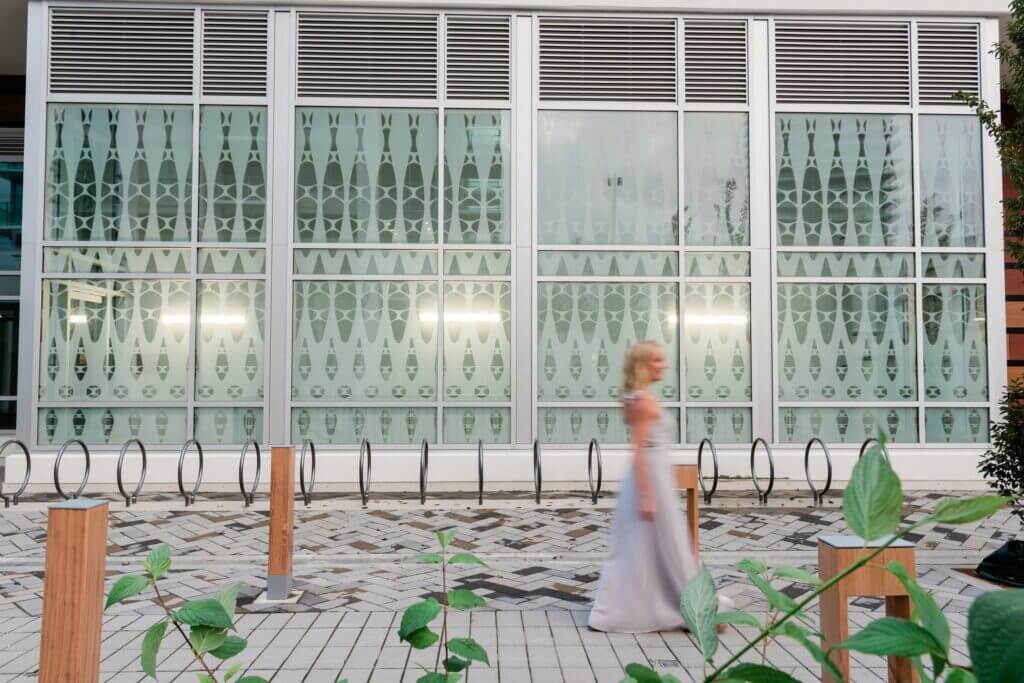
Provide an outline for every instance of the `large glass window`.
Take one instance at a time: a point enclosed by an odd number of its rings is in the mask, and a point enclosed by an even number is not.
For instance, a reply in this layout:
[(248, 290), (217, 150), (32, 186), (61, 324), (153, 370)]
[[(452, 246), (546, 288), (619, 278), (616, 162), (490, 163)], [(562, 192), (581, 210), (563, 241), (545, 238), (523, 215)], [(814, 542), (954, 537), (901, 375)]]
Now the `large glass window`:
[(23, 165), (20, 161), (0, 161), (0, 432), (14, 430), (16, 421), (18, 356), (19, 350), (21, 242), (22, 237)]
[(685, 115), (684, 156), (685, 161), (684, 232), (686, 246), (737, 246), (750, 244), (749, 148), (748, 122), (746, 113), (722, 113), (690, 112)]

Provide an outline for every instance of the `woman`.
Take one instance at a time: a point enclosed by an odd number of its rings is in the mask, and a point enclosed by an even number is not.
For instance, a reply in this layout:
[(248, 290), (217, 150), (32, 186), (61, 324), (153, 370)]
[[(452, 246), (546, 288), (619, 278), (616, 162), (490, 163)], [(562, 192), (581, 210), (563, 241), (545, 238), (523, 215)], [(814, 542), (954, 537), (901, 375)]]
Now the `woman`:
[(627, 354), (624, 366), (624, 413), (632, 434), (634, 449), (633, 466), (622, 484), (611, 532), (608, 557), (604, 567), (589, 620), (590, 627), (600, 631), (628, 633), (650, 632), (685, 627), (679, 608), (681, 594), (686, 582), (698, 569), (673, 482), (667, 446), (670, 442), (669, 425), (650, 387), (662, 379), (666, 366), (664, 351), (657, 343), (646, 341), (634, 345)]

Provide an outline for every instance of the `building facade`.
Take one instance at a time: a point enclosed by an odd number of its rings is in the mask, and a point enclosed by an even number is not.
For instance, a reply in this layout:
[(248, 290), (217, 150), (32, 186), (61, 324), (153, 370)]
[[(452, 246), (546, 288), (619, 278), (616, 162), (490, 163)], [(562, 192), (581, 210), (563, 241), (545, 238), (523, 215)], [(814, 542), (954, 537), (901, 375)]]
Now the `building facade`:
[[(782, 9), (610, 6), (586, 13), (552, 1), (531, 7), (359, 4), (100, 4), (30, 1), (28, 57), (17, 435), (45, 455), (73, 437), (111, 454), (133, 436), (170, 461), (188, 438), (235, 458), (243, 442), (314, 442), (321, 451), (351, 452), (364, 437), (400, 464), (426, 440), (444, 462), (444, 478), (474, 480), (477, 443), (518, 463), (537, 439), (556, 461), (598, 439), (613, 460), (628, 440), (620, 410), (622, 357), (632, 342), (653, 338), (668, 350), (669, 371), (658, 389), (681, 451), (711, 437), (731, 469), (748, 469), (750, 443), (759, 437), (774, 445), (782, 473), (802, 473), (803, 445), (814, 436), (853, 458), (861, 442), (884, 431), (903, 475), (932, 481), (971, 478), (1007, 375), (999, 167), (995, 148), (969, 110), (952, 98), (960, 89), (996, 102), (999, 92), (996, 7), (952, 15), (944, 3), (870, 15), (849, 7), (818, 17)], [(577, 458), (558, 478), (585, 477)], [(356, 471), (339, 467), (332, 477), (352, 479)]]

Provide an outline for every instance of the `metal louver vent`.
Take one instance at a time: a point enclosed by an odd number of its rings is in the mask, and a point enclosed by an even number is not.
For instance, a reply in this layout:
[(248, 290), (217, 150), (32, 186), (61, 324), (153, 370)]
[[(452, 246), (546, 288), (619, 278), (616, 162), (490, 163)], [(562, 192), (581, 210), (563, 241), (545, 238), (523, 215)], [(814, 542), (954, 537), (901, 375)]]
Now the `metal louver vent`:
[(49, 76), (50, 91), (56, 93), (138, 93), (172, 95), (191, 95), (193, 86), (194, 10), (163, 9), (155, 10), (119, 7), (115, 9), (101, 8), (52, 8), (50, 16)]
[(548, 17), (540, 20), (540, 52), (539, 87), (541, 100), (582, 100), (676, 102), (676, 24), (674, 20), (554, 18)]
[(510, 18), (506, 16), (471, 16), (449, 15), (446, 21), (446, 97), (453, 99), (509, 99), (510, 83)]
[(203, 12), (203, 44), (202, 90), (204, 95), (245, 96), (265, 96), (267, 87), (268, 49), (268, 16), (266, 11), (242, 11), (208, 10)]
[(305, 96), (426, 98), (437, 98), (438, 34), (436, 15), (382, 14), (311, 12), (299, 12), (298, 41), (298, 95)]
[(918, 44), (918, 94), (920, 104), (960, 104), (952, 97), (959, 90), (976, 95), (980, 93), (980, 49), (979, 26), (975, 24), (951, 23), (919, 23), (917, 36)]
[(910, 105), (910, 30), (907, 22), (841, 22), (775, 21), (776, 77), (776, 101), (782, 103), (808, 102)]
[(692, 102), (724, 102), (745, 103), (747, 99), (747, 23), (742, 20), (686, 20), (684, 25), (685, 77), (685, 100)]
[(0, 155), (5, 156), (19, 156), (23, 155), (24, 149), (24, 129), (20, 128), (0, 128)]

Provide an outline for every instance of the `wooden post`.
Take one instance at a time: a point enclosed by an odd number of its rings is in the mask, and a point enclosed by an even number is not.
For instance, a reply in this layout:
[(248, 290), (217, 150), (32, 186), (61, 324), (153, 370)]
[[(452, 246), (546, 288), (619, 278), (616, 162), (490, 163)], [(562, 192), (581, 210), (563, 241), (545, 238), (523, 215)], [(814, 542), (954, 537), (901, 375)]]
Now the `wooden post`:
[(673, 465), (677, 488), (687, 490), (687, 499), (686, 508), (687, 524), (695, 558), (699, 561), (700, 548), (699, 539), (699, 508), (698, 487), (697, 466), (692, 464)]
[(292, 565), (294, 522), (294, 488), (295, 450), (293, 446), (273, 446), (271, 451), (270, 515), (268, 553), (268, 574), (266, 598), (270, 600), (285, 600), (289, 598), (292, 586)]
[(52, 505), (49, 509), (45, 564), (42, 629), (40, 652), (39, 680), (43, 683), (97, 683), (99, 679), (108, 514), (108, 502), (81, 498)]

